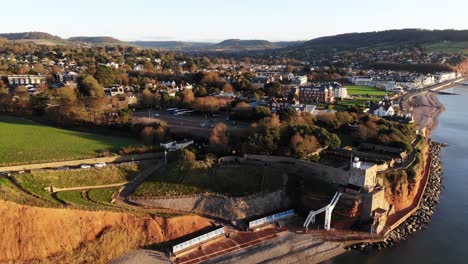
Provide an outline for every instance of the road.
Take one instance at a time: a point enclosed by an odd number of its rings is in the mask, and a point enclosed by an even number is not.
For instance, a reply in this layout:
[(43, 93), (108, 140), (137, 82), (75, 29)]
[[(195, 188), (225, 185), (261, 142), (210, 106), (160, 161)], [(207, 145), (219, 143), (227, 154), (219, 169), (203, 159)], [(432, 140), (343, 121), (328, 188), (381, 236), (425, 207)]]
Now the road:
[(245, 129), (250, 127), (250, 124), (246, 122), (241, 122), (229, 120), (225, 113), (218, 114), (214, 116), (210, 117), (199, 113), (194, 113), (183, 115), (174, 115), (169, 113), (165, 110), (155, 110), (148, 109), (144, 110), (138, 110), (133, 114), (133, 118), (136, 122), (140, 119), (146, 118), (159, 119), (167, 123), (170, 128), (183, 132), (188, 132), (199, 135), (204, 136), (209, 136), (213, 127), (218, 123), (224, 123), (231, 129)]

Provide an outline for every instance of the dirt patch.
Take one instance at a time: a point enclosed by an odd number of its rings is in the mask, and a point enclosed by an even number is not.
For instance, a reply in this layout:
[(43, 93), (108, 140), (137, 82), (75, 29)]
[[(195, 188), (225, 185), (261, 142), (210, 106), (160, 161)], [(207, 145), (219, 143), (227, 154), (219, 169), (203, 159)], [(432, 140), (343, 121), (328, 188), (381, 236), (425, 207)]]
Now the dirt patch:
[(0, 231), (2, 235), (0, 242), (0, 262), (16, 261), (14, 263), (104, 263), (113, 258), (143, 246), (162, 242), (197, 231), (211, 225), (206, 219), (196, 216), (185, 216), (173, 218), (166, 220), (149, 216), (139, 216), (130, 214), (110, 212), (96, 212), (66, 209), (51, 209), (25, 206), (5, 201), (0, 201)]

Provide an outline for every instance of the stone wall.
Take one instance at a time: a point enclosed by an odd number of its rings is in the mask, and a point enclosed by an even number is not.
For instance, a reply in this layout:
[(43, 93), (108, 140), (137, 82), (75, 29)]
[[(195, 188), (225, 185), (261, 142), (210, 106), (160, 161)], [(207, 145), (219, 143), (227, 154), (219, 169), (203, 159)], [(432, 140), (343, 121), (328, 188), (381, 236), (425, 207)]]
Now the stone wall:
[(296, 172), (300, 170), (305, 170), (315, 177), (327, 182), (335, 184), (346, 184), (347, 182), (349, 172), (341, 169), (328, 166), (318, 163), (310, 162), (289, 157), (262, 155), (253, 155), (247, 154), (242, 157), (229, 156), (223, 157), (218, 160), (219, 164), (231, 163), (235, 162), (256, 165), (265, 165), (271, 167), (284, 169), (289, 172)]

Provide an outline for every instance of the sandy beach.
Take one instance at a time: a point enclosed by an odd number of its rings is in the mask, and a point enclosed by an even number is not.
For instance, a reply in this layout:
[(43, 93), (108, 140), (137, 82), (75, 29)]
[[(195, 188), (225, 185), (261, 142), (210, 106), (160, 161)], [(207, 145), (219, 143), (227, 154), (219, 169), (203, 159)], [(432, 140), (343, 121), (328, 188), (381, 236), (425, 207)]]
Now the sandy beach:
[[(438, 117), (445, 109), (438, 99), (438, 94), (430, 91), (426, 91), (405, 99), (402, 103), (405, 109), (410, 109), (409, 111), (414, 117), (415, 122), (417, 123), (420, 129), (426, 128), (427, 135), (437, 126), (438, 122)], [(459, 85), (456, 83), (451, 83), (437, 86), (431, 89), (432, 91), (436, 91), (450, 88)], [(462, 82), (468, 79), (464, 79), (457, 82)]]

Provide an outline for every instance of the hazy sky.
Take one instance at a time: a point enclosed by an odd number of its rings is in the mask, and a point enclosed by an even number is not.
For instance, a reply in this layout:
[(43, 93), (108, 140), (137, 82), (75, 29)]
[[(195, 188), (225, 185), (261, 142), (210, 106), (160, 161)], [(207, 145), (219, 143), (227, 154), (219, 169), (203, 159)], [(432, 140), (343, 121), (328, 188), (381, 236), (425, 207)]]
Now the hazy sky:
[(178, 40), (217, 41), (229, 38), (281, 40), (305, 40), (321, 36), (352, 32), (375, 31), (379, 30), (409, 28), (444, 29), (468, 29), (466, 17), (468, 10), (468, 0), (300, 0), (233, 0), (229, 1), (211, 0), (78, 0), (71, 1), (55, 0), (9, 0), (1, 2), (0, 32), (42, 31), (63, 37), (78, 36), (94, 36), (98, 35), (113, 36), (123, 40)]

